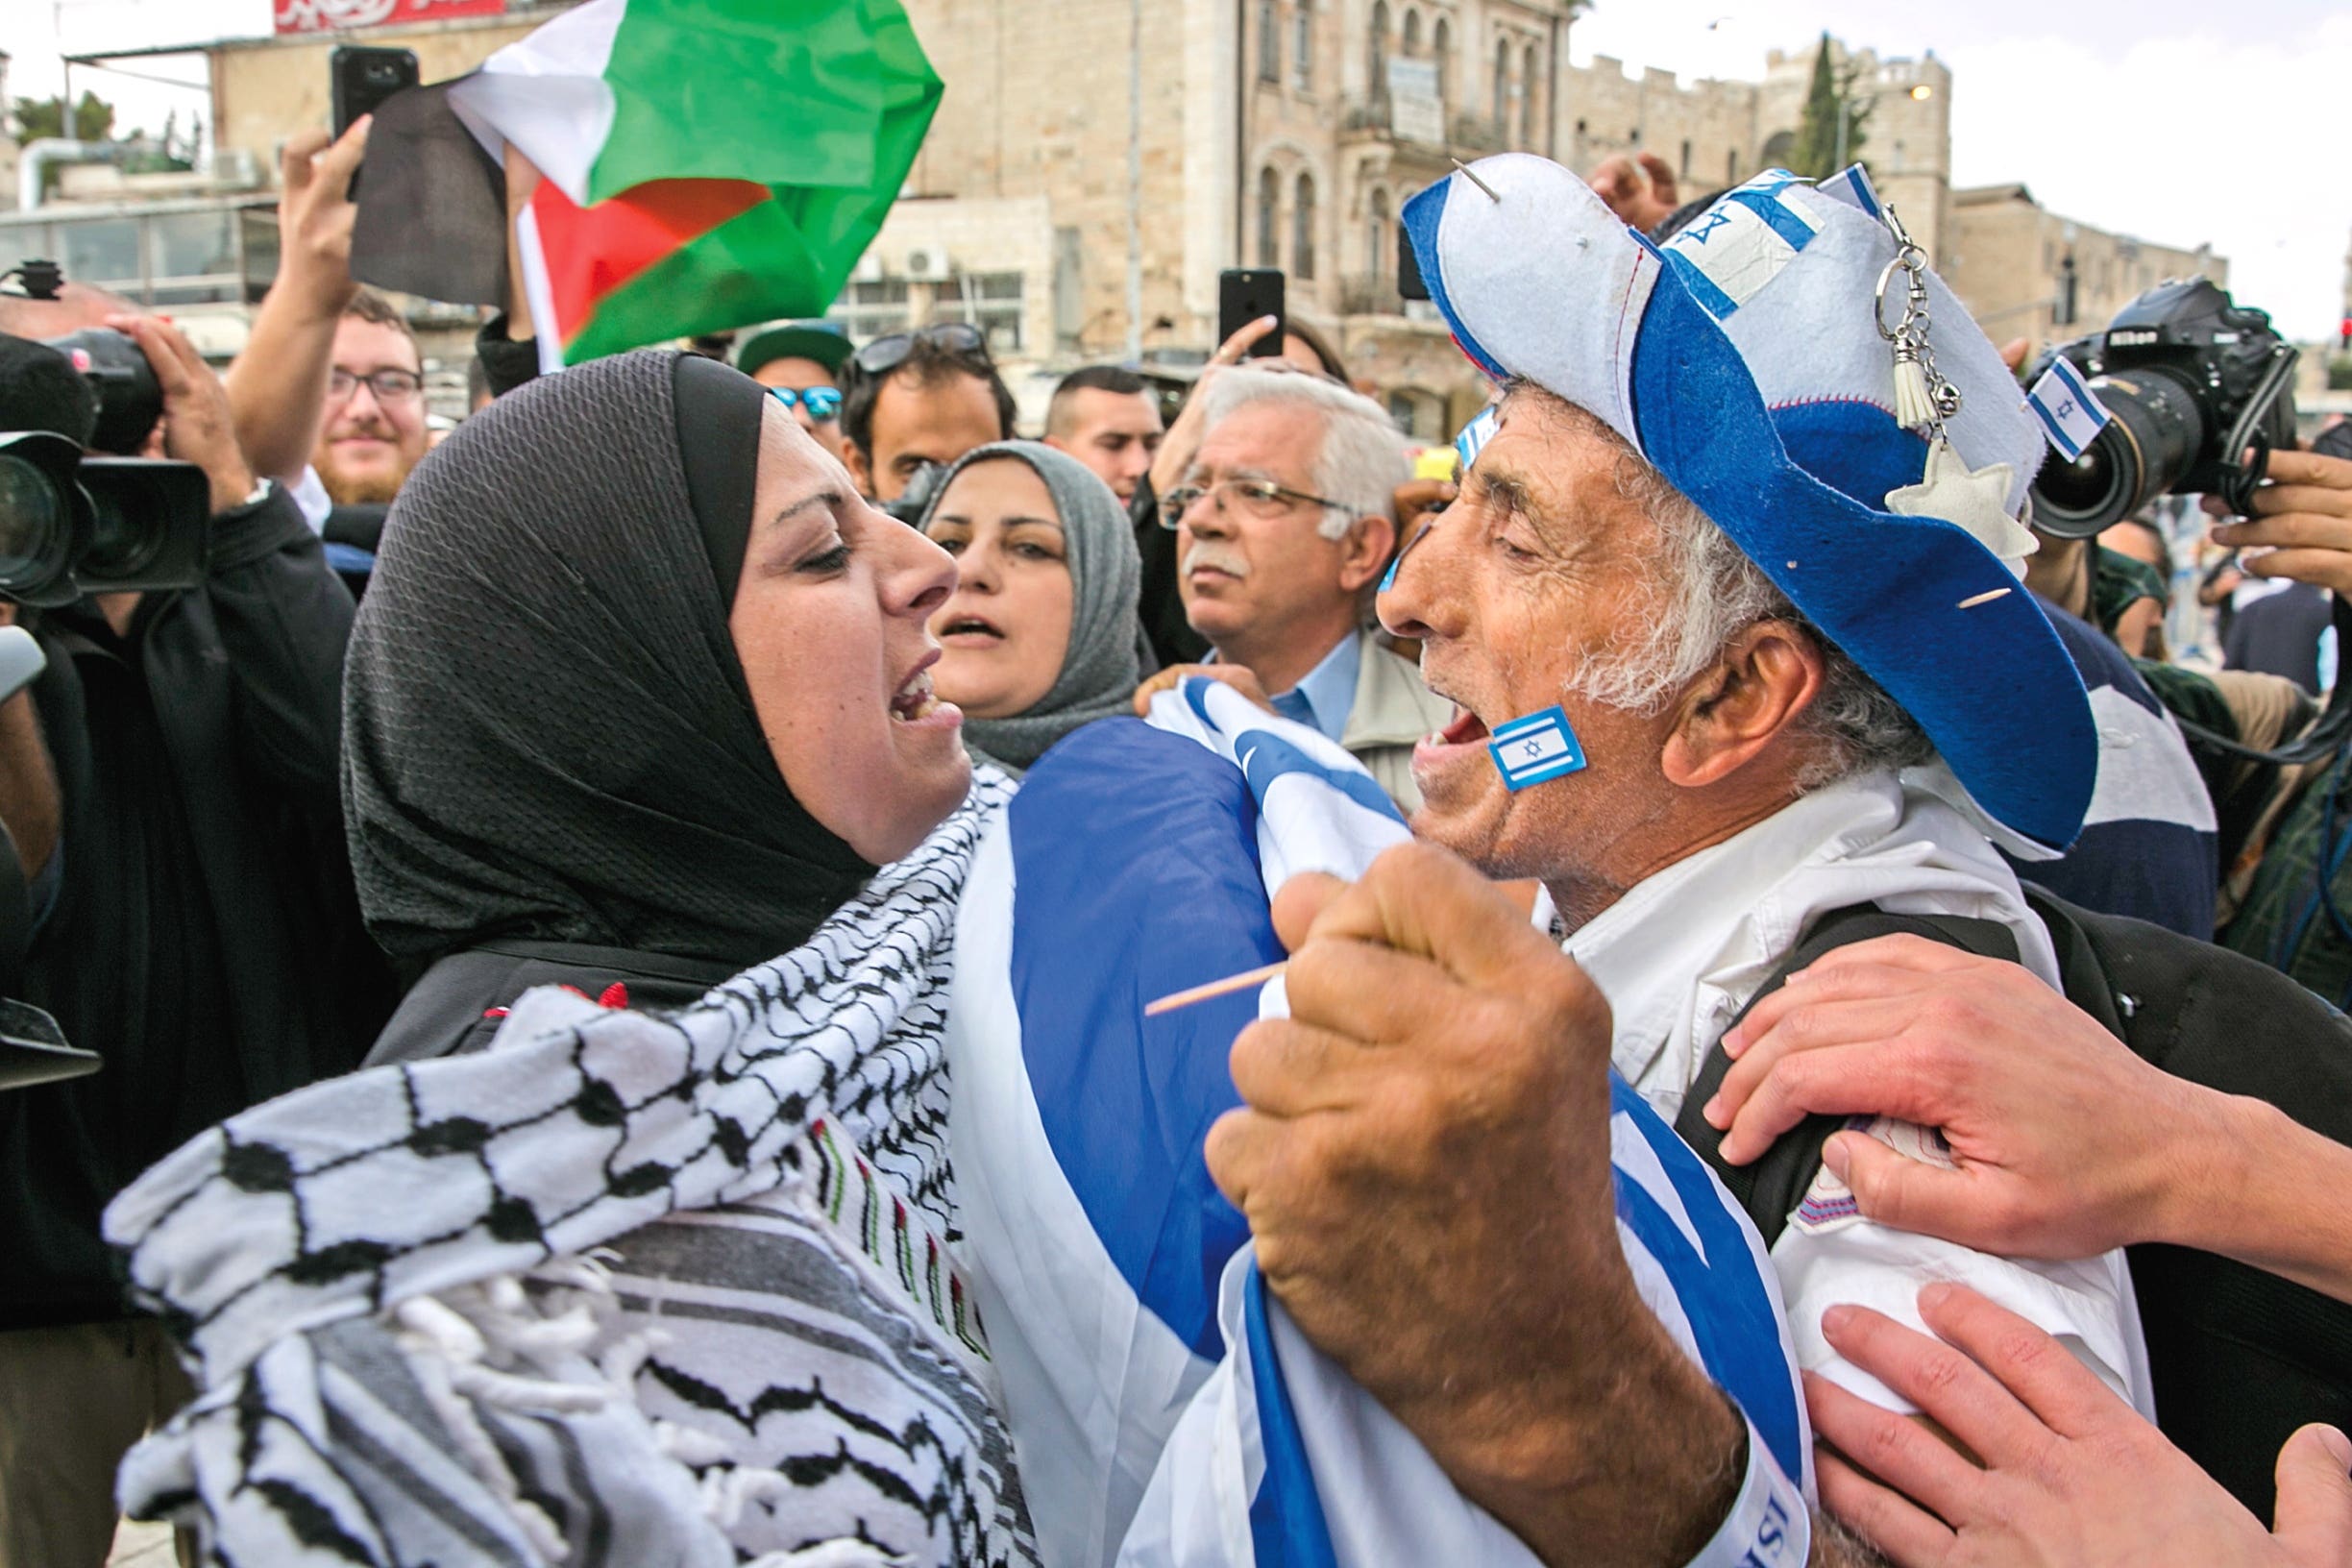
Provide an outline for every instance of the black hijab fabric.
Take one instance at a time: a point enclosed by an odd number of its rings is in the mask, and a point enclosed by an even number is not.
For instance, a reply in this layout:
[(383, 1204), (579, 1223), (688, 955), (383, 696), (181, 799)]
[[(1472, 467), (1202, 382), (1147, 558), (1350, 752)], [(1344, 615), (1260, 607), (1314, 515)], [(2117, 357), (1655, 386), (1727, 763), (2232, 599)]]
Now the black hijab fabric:
[(712, 360), (643, 350), (541, 378), (468, 420), (413, 473), (390, 513), (378, 564), (354, 631), (345, 683), (344, 797), (354, 869), (369, 930), (397, 958), (427, 961), (499, 938), (583, 943), (747, 966), (799, 944), (873, 870), (808, 814), (786, 787), (759, 725), (727, 625), (747, 547), (765, 395), (751, 380)]

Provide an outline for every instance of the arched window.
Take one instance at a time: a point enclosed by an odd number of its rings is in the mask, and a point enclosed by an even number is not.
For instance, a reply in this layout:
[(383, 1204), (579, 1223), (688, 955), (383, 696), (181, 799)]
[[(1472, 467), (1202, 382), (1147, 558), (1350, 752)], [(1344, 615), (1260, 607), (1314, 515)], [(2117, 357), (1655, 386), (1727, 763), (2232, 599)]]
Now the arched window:
[(1393, 243), (1390, 233), (1390, 199), (1386, 190), (1375, 188), (1368, 201), (1367, 248), (1367, 272), (1375, 279), (1384, 278), (1389, 274)]
[(1303, 91), (1312, 86), (1312, 56), (1313, 9), (1308, 0), (1300, 0), (1295, 7), (1292, 52), (1292, 72), (1295, 86)]
[(1258, 78), (1261, 82), (1279, 84), (1280, 78), (1281, 37), (1277, 0), (1259, 0), (1259, 63)]
[(1312, 176), (1302, 173), (1296, 182), (1292, 218), (1291, 275), (1302, 280), (1312, 280), (1315, 271), (1316, 192)]
[(1281, 266), (1278, 249), (1277, 214), (1279, 184), (1275, 171), (1268, 167), (1262, 170), (1258, 188), (1256, 217), (1256, 264), (1262, 268), (1275, 268)]
[(1518, 109), (1519, 141), (1522, 147), (1531, 149), (1536, 147), (1535, 121), (1540, 75), (1538, 50), (1531, 42), (1524, 52)]
[(1498, 139), (1506, 135), (1509, 128), (1508, 102), (1510, 60), (1510, 48), (1507, 39), (1497, 42), (1494, 58), (1492, 90), (1492, 115), (1493, 131)]
[(1435, 20), (1433, 30), (1433, 55), (1436, 70), (1438, 98), (1441, 110), (1445, 110), (1451, 103), (1452, 37), (1449, 20), (1441, 15)]
[(1400, 51), (1401, 57), (1408, 60), (1418, 59), (1421, 37), (1421, 18), (1417, 10), (1407, 9), (1402, 25)]
[(1375, 0), (1368, 41), (1369, 97), (1375, 105), (1384, 105), (1387, 97), (1386, 67), (1389, 11), (1385, 0)]

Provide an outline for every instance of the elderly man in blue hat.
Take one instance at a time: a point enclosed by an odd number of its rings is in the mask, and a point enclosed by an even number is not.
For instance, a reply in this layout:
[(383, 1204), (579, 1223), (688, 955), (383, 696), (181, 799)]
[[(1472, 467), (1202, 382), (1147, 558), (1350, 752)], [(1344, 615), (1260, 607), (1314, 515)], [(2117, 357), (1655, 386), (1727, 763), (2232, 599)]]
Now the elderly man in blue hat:
[[(1995, 923), (2040, 980), (2057, 985), (2053, 950), (1997, 849), (2046, 859), (2075, 839), (2093, 796), (2099, 739), (2077, 670), (2021, 578), (2027, 489), (2046, 449), (2036, 410), (1858, 170), (1816, 185), (1775, 172), (1728, 193), (1661, 250), (1626, 228), (1566, 169), (1518, 154), (1483, 160), (1416, 197), (1405, 216), (1422, 274), (1462, 350), (1507, 391), (1489, 426), (1467, 432), (1461, 498), (1405, 549), (1379, 600), (1387, 626), (1423, 646), (1422, 674), (1457, 716), (1416, 749), (1417, 839), (1352, 887), (1301, 878), (1276, 905), (1292, 955), (1288, 1022), (1259, 1024), (1236, 1044), (1233, 1072), (1246, 1102), (1212, 1134), (1211, 1168), (1248, 1216), (1268, 1284), (1308, 1336), (1407, 1426), (1453, 1480), (1547, 1561), (1803, 1562), (1808, 1478), (1774, 1474), (1771, 1455), (1628, 1301), (1664, 1311), (1624, 1262), (1589, 1148), (1607, 1067), (1671, 1120), (1723, 1035), (1823, 918), (1857, 907)], [(1960, 1280), (2042, 1327), (2145, 1414), (2149, 1383), (2130, 1280), (2119, 1253), (2062, 1262), (1997, 1258), (1873, 1223), (1827, 1166), (1798, 1198), (1771, 1251), (1798, 1359), (1809, 1376), (1893, 1409), (1914, 1407), (1831, 1348), (1824, 1315), (1861, 1303), (1916, 1327), (1923, 1285)], [(1508, 916), (1452, 856), (1492, 878), (1537, 878), (1549, 892), (1567, 959), (1510, 939)], [(1857, 1125), (1911, 1158), (1944, 1160), (1935, 1132), (1882, 1118)], [(1849, 1560), (1827, 1531), (1809, 1540), (1812, 1561)], [(1618, 1181), (1614, 1224), (1635, 1222)]]

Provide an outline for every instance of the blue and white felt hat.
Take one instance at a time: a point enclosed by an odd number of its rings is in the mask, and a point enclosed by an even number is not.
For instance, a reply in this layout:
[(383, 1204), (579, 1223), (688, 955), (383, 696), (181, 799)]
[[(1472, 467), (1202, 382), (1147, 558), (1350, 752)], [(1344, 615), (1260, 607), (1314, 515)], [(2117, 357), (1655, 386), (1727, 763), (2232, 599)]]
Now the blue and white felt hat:
[(1892, 354), (1874, 318), (1880, 277), (1899, 248), (1859, 168), (1817, 186), (1775, 171), (1728, 192), (1661, 249), (1629, 228), (1570, 170), (1531, 155), (1488, 158), (1413, 197), (1403, 217), (1422, 276), (1461, 348), (1489, 377), (1531, 380), (1601, 418), (1707, 514), (1823, 633), (1879, 682), (1922, 725), (1977, 806), (1997, 823), (2049, 850), (2075, 839), (2092, 797), (2098, 746), (2088, 698), (2074, 665), (2014, 565), (2032, 546), (2017, 519), (2045, 453), (2044, 437), (1997, 353), (1939, 279), (1925, 275), (1938, 372), (1963, 395), (1945, 438), (1973, 475), (1936, 491), (1942, 516), (1915, 515), (1929, 442), (1897, 424)]

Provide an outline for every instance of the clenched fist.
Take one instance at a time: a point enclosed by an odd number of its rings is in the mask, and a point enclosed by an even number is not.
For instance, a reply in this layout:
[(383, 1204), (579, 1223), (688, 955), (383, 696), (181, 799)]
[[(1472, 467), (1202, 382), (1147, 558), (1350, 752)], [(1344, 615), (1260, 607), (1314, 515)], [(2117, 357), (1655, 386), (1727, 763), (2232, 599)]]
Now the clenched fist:
[(1445, 850), (1409, 844), (1387, 850), (1356, 885), (1311, 874), (1286, 885), (1273, 906), (1276, 928), (1288, 949), (1289, 1018), (1256, 1022), (1236, 1041), (1231, 1066), (1245, 1105), (1219, 1119), (1207, 1139), (1211, 1174), (1249, 1220), (1265, 1280), (1302, 1330), (1417, 1435), (1458, 1484), (1552, 1561), (1661, 1563), (1684, 1561), (1723, 1519), (1743, 1436), (1738, 1416), (1640, 1303), (1616, 1233), (1609, 1149), (1609, 1009), (1596, 987), (1495, 887)]

